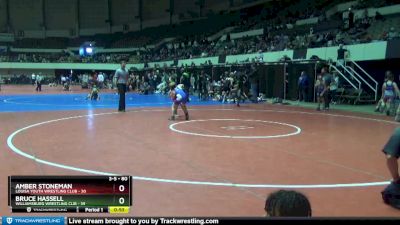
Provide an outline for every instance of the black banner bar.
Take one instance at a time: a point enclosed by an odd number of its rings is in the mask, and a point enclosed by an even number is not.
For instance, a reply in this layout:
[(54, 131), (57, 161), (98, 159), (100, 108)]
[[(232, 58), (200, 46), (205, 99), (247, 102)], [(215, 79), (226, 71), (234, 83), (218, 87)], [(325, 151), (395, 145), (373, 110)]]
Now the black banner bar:
[(293, 223), (300, 224), (336, 224), (339, 222), (359, 223), (364, 225), (370, 223), (379, 223), (399, 224), (400, 218), (272, 218), (268, 217), (250, 218), (205, 218), (187, 217), (183, 218), (179, 217), (146, 217), (142, 218), (136, 217), (68, 217), (66, 221), (68, 225), (85, 224), (119, 224), (117, 225), (132, 224), (137, 225), (141, 224), (152, 225), (175, 224), (191, 224), (208, 225), (241, 224), (289, 224), (293, 225)]
[(12, 213), (89, 213), (87, 214), (96, 213), (94, 214), (101, 213), (109, 213), (109, 207), (86, 207), (80, 206), (82, 207), (13, 207), (12, 209)]
[(12, 213), (77, 213), (79, 212), (78, 207), (13, 207), (12, 209)]

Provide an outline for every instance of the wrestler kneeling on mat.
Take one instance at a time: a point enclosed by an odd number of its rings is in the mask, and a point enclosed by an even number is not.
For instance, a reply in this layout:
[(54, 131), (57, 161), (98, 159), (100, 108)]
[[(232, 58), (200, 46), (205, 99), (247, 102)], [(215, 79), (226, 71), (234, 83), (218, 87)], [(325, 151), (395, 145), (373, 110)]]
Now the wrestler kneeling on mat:
[(171, 98), (173, 102), (172, 109), (172, 116), (168, 119), (171, 120), (175, 120), (177, 116), (177, 112), (179, 105), (180, 105), (185, 114), (185, 119), (188, 120), (189, 120), (189, 114), (187, 109), (186, 104), (188, 100), (188, 96), (183, 89), (183, 84), (177, 85), (175, 83), (171, 83), (170, 86), (170, 90), (169, 95)]
[(99, 91), (99, 89), (95, 84), (92, 89), (88, 95), (86, 99), (95, 100), (100, 100)]

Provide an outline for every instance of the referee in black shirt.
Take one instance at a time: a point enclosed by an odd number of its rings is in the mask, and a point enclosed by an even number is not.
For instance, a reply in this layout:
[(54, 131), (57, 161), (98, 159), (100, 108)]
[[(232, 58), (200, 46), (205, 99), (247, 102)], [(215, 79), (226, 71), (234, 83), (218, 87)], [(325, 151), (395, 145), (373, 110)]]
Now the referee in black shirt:
[(124, 61), (121, 61), (121, 68), (116, 70), (115, 74), (119, 96), (119, 106), (118, 111), (121, 112), (125, 112), (126, 104), (125, 99), (125, 95), (127, 87), (128, 75), (128, 71), (125, 69), (126, 65), (126, 61), (122, 60)]
[(188, 72), (184, 72), (181, 77), (180, 82), (180, 84), (183, 84), (183, 89), (186, 94), (187, 94), (188, 102), (190, 102), (190, 97), (189, 97), (191, 84), (190, 81), (190, 76)]

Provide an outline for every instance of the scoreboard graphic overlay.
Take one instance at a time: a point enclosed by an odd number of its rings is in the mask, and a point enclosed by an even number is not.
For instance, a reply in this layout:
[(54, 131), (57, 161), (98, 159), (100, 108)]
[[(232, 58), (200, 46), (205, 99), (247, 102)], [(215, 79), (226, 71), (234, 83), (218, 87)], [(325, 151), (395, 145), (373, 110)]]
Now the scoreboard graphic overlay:
[(49, 212), (60, 213), (68, 212), (75, 213), (128, 213), (129, 209), (132, 204), (132, 180), (130, 176), (8, 176), (8, 182), (9, 196), (8, 203), (13, 213), (43, 213), (51, 213)]

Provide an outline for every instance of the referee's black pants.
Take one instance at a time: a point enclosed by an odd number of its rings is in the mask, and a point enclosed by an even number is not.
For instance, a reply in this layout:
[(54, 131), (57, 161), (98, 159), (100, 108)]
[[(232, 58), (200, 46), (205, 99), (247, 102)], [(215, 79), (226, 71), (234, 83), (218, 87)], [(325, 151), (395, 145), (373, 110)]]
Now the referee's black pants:
[(118, 111), (125, 111), (126, 104), (125, 99), (126, 87), (127, 89), (126, 84), (117, 84), (118, 91), (119, 95), (119, 104)]
[(185, 92), (187, 96), (188, 102), (190, 102), (190, 95), (189, 97), (190, 93), (190, 87), (188, 88), (184, 88), (184, 92)]
[(37, 82), (36, 86), (37, 84), (36, 88), (36, 91), (41, 92), (41, 82)]
[(330, 105), (331, 97), (330, 91), (328, 90), (326, 91), (325, 91), (323, 96), (324, 100), (324, 109), (329, 109)]

